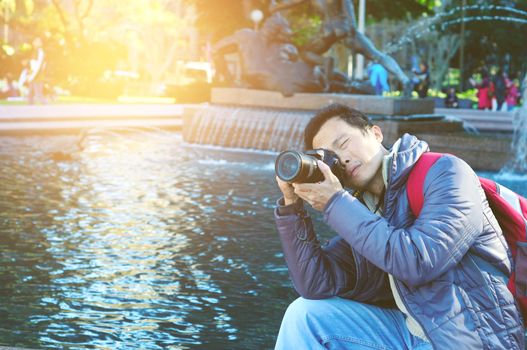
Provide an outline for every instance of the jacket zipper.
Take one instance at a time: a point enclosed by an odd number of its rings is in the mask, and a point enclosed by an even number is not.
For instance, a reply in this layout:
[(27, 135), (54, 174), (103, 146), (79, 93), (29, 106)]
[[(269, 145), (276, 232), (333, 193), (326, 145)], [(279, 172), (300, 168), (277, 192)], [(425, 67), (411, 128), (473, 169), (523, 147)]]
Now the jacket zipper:
[[(394, 283), (400, 298), (405, 307), (405, 308), (408, 313), (419, 325), (427, 338), (433, 349), (437, 349), (436, 348), (425, 328), (421, 323), (410, 310), (405, 300), (405, 296), (401, 292), (398, 284), (398, 280), (393, 276)], [(383, 200), (383, 211), (387, 208), (388, 194), (390, 186), (385, 185), (385, 194)], [(387, 184), (391, 183), (390, 182), (391, 173), (389, 170), (387, 173)], [(390, 215), (382, 215), (388, 222), (388, 218), (393, 213), (390, 213)], [(392, 212), (396, 211), (393, 208)], [(393, 162), (393, 157), (392, 160)], [(386, 214), (388, 213), (383, 213)], [(405, 320), (406, 322), (406, 317)]]

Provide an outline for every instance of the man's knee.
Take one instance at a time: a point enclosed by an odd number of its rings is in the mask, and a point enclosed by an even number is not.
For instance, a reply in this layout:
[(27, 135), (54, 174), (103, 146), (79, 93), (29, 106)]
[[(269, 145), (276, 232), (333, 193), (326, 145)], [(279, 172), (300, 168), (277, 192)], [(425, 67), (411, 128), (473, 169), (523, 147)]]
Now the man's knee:
[(325, 303), (325, 300), (312, 300), (299, 297), (289, 305), (284, 316), (284, 320), (295, 321), (305, 320), (309, 317), (316, 317), (317, 314), (320, 313), (322, 308), (321, 305)]
[(306, 313), (309, 308), (309, 305), (314, 301), (300, 297), (299, 297), (291, 303), (288, 307), (286, 312), (292, 314), (302, 314)]
[(336, 313), (343, 312), (342, 303), (346, 304), (345, 308), (347, 315), (354, 314), (355, 309), (360, 308), (361, 304), (357, 302), (336, 297), (327, 299), (313, 300), (300, 297), (294, 301), (288, 306), (284, 318), (300, 320), (315, 319), (321, 319), (326, 317), (331, 314)]

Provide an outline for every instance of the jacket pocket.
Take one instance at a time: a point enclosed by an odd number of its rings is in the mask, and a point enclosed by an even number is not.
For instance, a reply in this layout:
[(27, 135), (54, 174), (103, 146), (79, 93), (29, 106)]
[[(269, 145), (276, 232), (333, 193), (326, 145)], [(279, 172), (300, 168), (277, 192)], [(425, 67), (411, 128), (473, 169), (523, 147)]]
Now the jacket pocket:
[(517, 253), (515, 259), (515, 279), (516, 293), (518, 297), (527, 297), (527, 242), (517, 242)]

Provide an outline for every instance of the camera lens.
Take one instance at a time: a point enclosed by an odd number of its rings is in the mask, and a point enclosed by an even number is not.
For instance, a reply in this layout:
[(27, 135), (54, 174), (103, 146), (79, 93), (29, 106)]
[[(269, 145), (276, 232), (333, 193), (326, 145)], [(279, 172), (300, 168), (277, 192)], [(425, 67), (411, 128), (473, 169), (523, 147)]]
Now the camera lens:
[(281, 153), (277, 158), (275, 164), (275, 172), (280, 179), (287, 182), (305, 183), (306, 182), (316, 182), (324, 179), (323, 175), (318, 168), (315, 157), (295, 151), (289, 150)]
[(323, 181), (325, 177), (318, 167), (317, 160), (321, 160), (328, 165), (333, 173), (342, 183), (343, 174), (343, 170), (338, 157), (335, 153), (329, 150), (321, 149), (309, 150), (304, 153), (296, 151), (290, 150), (280, 153), (276, 159), (275, 166), (275, 174), (283, 181), (291, 183), (314, 183), (319, 181)]
[(275, 166), (275, 171), (278, 177), (284, 181), (290, 181), (294, 180), (296, 176), (300, 173), (302, 162), (301, 158), (297, 152), (291, 151), (285, 151), (279, 155), (276, 161)]

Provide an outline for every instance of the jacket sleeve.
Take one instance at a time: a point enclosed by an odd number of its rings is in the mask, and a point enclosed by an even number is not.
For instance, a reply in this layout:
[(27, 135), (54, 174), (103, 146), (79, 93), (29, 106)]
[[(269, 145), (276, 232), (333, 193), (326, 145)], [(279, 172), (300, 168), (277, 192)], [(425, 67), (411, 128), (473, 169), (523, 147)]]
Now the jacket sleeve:
[[(391, 226), (386, 219), (373, 214), (352, 196), (343, 191), (336, 194), (325, 208), (325, 221), (359, 253), (378, 267), (411, 286), (416, 286), (433, 280), (458, 263), (474, 242), (483, 229), (482, 191), (477, 176), (465, 162), (452, 156), (443, 156), (430, 169), (424, 182), (424, 201), (423, 208), (418, 218), (409, 226), (404, 228)], [(399, 198), (387, 200), (398, 206), (399, 210), (406, 205), (406, 210), (410, 211), (405, 186), (398, 194), (387, 193), (387, 196), (395, 195)], [(389, 217), (395, 213), (393, 208), (385, 208), (384, 216)], [(407, 214), (411, 224), (412, 214)]]
[(290, 276), (295, 290), (303, 297), (309, 299), (320, 299), (338, 296), (364, 302), (380, 303), (392, 298), (386, 273), (370, 263), (352, 249), (347, 242), (337, 235), (327, 245), (321, 246), (315, 235), (311, 219), (304, 209), (294, 214), (281, 215), (277, 207), (275, 211), (275, 219), (277, 226)]

